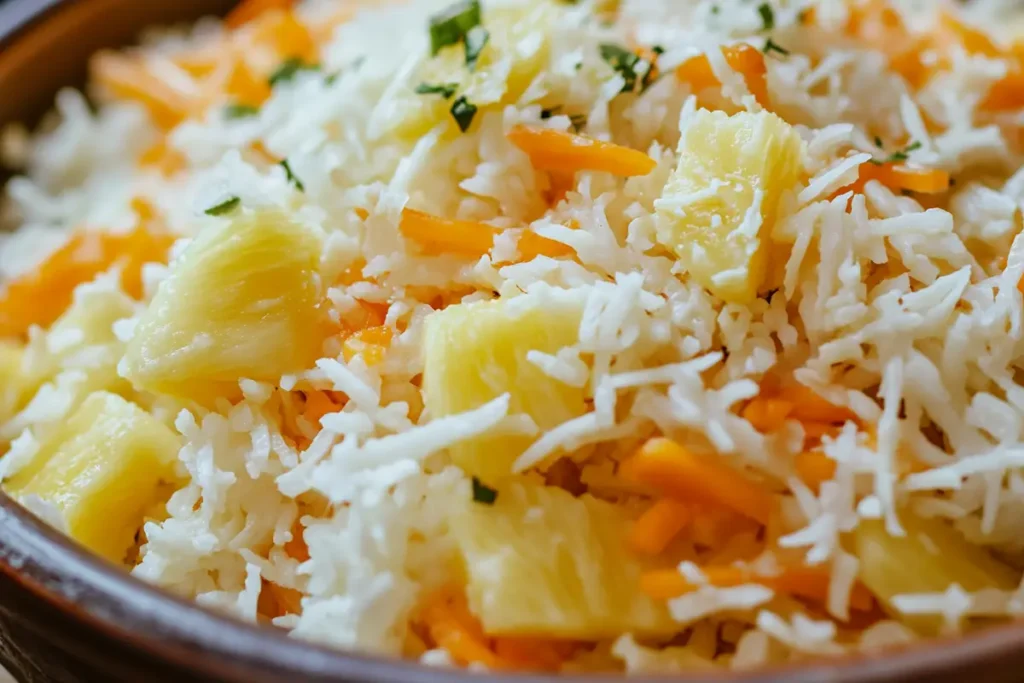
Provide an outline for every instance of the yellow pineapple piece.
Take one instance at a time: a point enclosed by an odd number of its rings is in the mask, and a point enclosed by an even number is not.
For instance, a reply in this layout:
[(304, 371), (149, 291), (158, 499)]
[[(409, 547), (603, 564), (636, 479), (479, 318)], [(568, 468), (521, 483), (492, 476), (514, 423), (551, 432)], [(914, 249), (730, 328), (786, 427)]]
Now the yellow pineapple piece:
[(313, 367), (329, 331), (323, 309), (318, 269), (322, 242), (317, 234), (276, 212), (243, 213), (221, 227), (206, 229), (190, 244), (156, 294), (137, 327), (124, 357), (124, 372), (136, 387), (209, 404), (215, 397), (236, 395), (240, 378), (277, 382), (281, 375)]
[(487, 634), (593, 640), (615, 637), (623, 633), (663, 635), (677, 631), (680, 626), (671, 619), (664, 604), (650, 599), (639, 591), (639, 578), (644, 567), (625, 545), (629, 522), (619, 507), (586, 495), (576, 499), (563, 489), (507, 479), (492, 504), (476, 502), (469, 494), (450, 519), (453, 537), (463, 558), (468, 579), (467, 594), (471, 609), (480, 618)]
[[(552, 354), (577, 341), (583, 303), (579, 297), (563, 290), (550, 289), (514, 298), (454, 305), (433, 314), (426, 320), (424, 339), (424, 402), (432, 417), (437, 418), (473, 410), (506, 393), (511, 395), (509, 415), (526, 414), (544, 431), (585, 413), (584, 389), (565, 384), (549, 376), (526, 357), (531, 350)], [(449, 448), (454, 463), (467, 472), (492, 482), (510, 473), (513, 462), (535, 439), (532, 435), (484, 435)]]
[(99, 391), (89, 396), (76, 411), (50, 434), (30, 463), (6, 482), (4, 489), (15, 497), (36, 496), (52, 504), (62, 513), (69, 535), (87, 548), (113, 562), (121, 562), (131, 548), (146, 511), (157, 502), (162, 483), (173, 479), (173, 466), (180, 444), (175, 433), (133, 404), (114, 394)]
[(694, 280), (728, 302), (746, 303), (753, 299), (766, 282), (771, 233), (781, 196), (796, 184), (802, 168), (803, 144), (795, 129), (770, 112), (728, 114), (698, 109), (685, 125), (679, 145), (679, 161), (656, 205), (658, 212), (658, 240), (675, 254)]
[(1019, 584), (1019, 574), (992, 556), (988, 551), (969, 542), (960, 532), (942, 520), (921, 518), (904, 511), (900, 516), (900, 522), (906, 532), (905, 536), (895, 537), (888, 534), (882, 521), (862, 520), (853, 534), (855, 552), (860, 560), (860, 579), (879, 599), (888, 611), (923, 634), (934, 635), (941, 630), (942, 617), (938, 615), (901, 615), (892, 602), (895, 596), (912, 593), (941, 593), (955, 583), (968, 592), (991, 588), (1011, 591)]
[(6, 422), (22, 407), (29, 389), (28, 381), (22, 369), (22, 363), (25, 351), (21, 345), (12, 341), (2, 340), (0, 344), (0, 388), (0, 424)]
[[(542, 69), (549, 56), (551, 30), (559, 9), (553, 0), (534, 0), (534, 2), (505, 6), (487, 6), (483, 8), (482, 23), (490, 38), (480, 54), (474, 70), (467, 69), (465, 50), (463, 43), (442, 48), (436, 56), (428, 56), (410, 79), (411, 87), (396, 95), (396, 104), (390, 110), (395, 118), (387, 128), (405, 136), (419, 137), (444, 120), (452, 120), (450, 109), (456, 98), (463, 96), (480, 110), (477, 116), (487, 107), (516, 101)], [(454, 85), (457, 91), (450, 97), (416, 93), (415, 89), (419, 84), (438, 85)], [(538, 35), (543, 37), (539, 45), (533, 42)]]

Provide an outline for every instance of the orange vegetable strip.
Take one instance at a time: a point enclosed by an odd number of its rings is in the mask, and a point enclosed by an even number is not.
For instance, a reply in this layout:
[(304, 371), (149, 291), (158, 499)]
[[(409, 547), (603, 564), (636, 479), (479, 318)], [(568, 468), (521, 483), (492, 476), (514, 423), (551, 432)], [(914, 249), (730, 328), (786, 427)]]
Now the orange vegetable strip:
[(887, 163), (883, 164), (874, 164), (869, 162), (861, 165), (859, 172), (859, 182), (865, 183), (869, 180), (877, 180), (891, 189), (904, 190), (928, 194), (945, 192), (950, 187), (950, 176), (948, 172), (936, 169), (918, 169), (898, 164)]
[(530, 230), (524, 230), (521, 235), (517, 244), (520, 256), (523, 261), (529, 261), (540, 255), (555, 258), (573, 257), (576, 252), (568, 245), (542, 236)]
[(647, 555), (659, 555), (669, 544), (687, 525), (694, 516), (689, 505), (669, 498), (665, 498), (656, 502), (638, 518), (631, 528), (628, 539), (631, 546), (636, 552)]
[(336, 411), (340, 408), (330, 397), (325, 391), (309, 391), (305, 393), (306, 401), (303, 416), (314, 425), (318, 425), (321, 418), (325, 415)]
[[(701, 567), (709, 585), (721, 588), (733, 587), (750, 583), (760, 584), (778, 592), (823, 603), (827, 601), (831, 570), (826, 566), (809, 567), (796, 565), (784, 567), (778, 575), (770, 576), (757, 575), (745, 568), (731, 565)], [(640, 581), (641, 590), (651, 598), (667, 600), (698, 590), (701, 586), (691, 583), (676, 569), (648, 571), (642, 575)], [(857, 611), (870, 611), (874, 604), (873, 596), (863, 585), (856, 583), (850, 597), (850, 606)]]
[(284, 544), (283, 548), (288, 555), (300, 562), (304, 562), (310, 559), (308, 547), (304, 539), (303, 535), (305, 527), (301, 524), (299, 520), (296, 520), (291, 529), (292, 539)]
[(473, 663), (480, 663), (491, 669), (504, 669), (509, 668), (506, 663), (491, 650), (490, 645), (475, 619), (466, 606), (464, 597), (446, 590), (439, 592), (430, 598), (421, 611), (421, 617), (425, 623), (430, 636), (437, 646), (447, 651), (457, 663), (464, 666)]
[(507, 662), (512, 669), (527, 671), (544, 671), (557, 672), (566, 659), (570, 658), (575, 647), (572, 643), (548, 640), (540, 638), (518, 637), (498, 637), (494, 639), (493, 651), (501, 658)]
[(163, 129), (171, 129), (187, 117), (192, 105), (188, 98), (168, 85), (164, 81), (148, 72), (142, 63), (121, 55), (103, 53), (94, 58), (92, 65), (95, 80), (116, 98), (137, 101), (145, 107), (156, 124)]
[(405, 237), (418, 243), (427, 253), (436, 254), (448, 253), (469, 256), (482, 256), (491, 249), (497, 229), (481, 223), (448, 219), (435, 216), (413, 209), (405, 208), (402, 214), (400, 229)]
[[(747, 87), (758, 103), (765, 107), (769, 104), (766, 75), (767, 70), (762, 52), (749, 44), (741, 44), (722, 48), (723, 55), (731, 68), (742, 75)], [(698, 55), (682, 63), (676, 70), (677, 79), (690, 85), (695, 92), (714, 87), (721, 87), (721, 83), (715, 74), (706, 55)]]
[(601, 171), (624, 177), (648, 175), (658, 164), (645, 153), (623, 146), (568, 132), (517, 125), (507, 135), (509, 141), (528, 155), (534, 167), (542, 170), (567, 172), (588, 171)]
[(768, 433), (778, 430), (793, 411), (794, 407), (792, 402), (777, 398), (756, 397), (747, 404), (741, 415), (750, 422), (759, 432)]
[(791, 384), (781, 389), (777, 398), (790, 402), (793, 406), (791, 417), (803, 421), (831, 423), (844, 423), (850, 420), (856, 420), (857, 416), (853, 411), (847, 408), (834, 405), (806, 386), (801, 384)]
[(90, 281), (119, 261), (123, 262), (122, 285), (127, 293), (137, 298), (142, 294), (141, 269), (143, 263), (164, 261), (174, 239), (171, 235), (152, 234), (141, 228), (125, 235), (91, 232), (77, 232), (59, 249), (53, 253), (36, 269), (8, 283), (0, 295), (0, 336), (23, 337), (31, 325), (47, 327), (55, 321), (71, 303), (74, 289), (80, 284)]
[(939, 17), (939, 26), (942, 31), (953, 39), (960, 43), (966, 52), (973, 55), (980, 55), (991, 58), (998, 58), (1003, 56), (1003, 52), (986, 33), (965, 23), (947, 10), (941, 10)]
[(983, 110), (994, 112), (1002, 112), (1016, 110), (1024, 107), (1024, 70), (1015, 69), (992, 85), (986, 95), (978, 105)]
[(767, 524), (776, 507), (773, 496), (760, 486), (713, 456), (698, 456), (682, 446), (666, 438), (653, 438), (641, 447), (635, 456), (626, 462), (623, 469), (625, 476), (651, 487), (665, 495), (684, 501), (694, 501), (722, 505), (738, 512), (762, 524)]
[(236, 29), (257, 18), (264, 13), (274, 9), (283, 10), (290, 9), (296, 0), (243, 0), (226, 16), (225, 23), (230, 29)]
[(365, 363), (371, 367), (381, 362), (392, 339), (392, 330), (388, 327), (381, 325), (357, 331), (345, 340), (342, 351), (346, 362), (350, 361), (357, 355), (362, 356)]
[(271, 89), (266, 79), (257, 77), (249, 67), (245, 60), (240, 57), (235, 62), (225, 86), (226, 92), (231, 95), (237, 104), (259, 107), (268, 99), (271, 93)]
[(150, 147), (142, 153), (139, 161), (141, 165), (154, 167), (165, 175), (172, 175), (185, 168), (186, 164), (185, 158), (179, 153), (167, 145), (166, 138)]
[(317, 58), (317, 49), (309, 30), (297, 18), (293, 11), (276, 11), (265, 15), (268, 19), (258, 28), (256, 36), (257, 40), (271, 42), (279, 56), (283, 58), (300, 58), (307, 62), (315, 62)]
[(795, 457), (794, 465), (798, 476), (808, 487), (817, 492), (823, 482), (832, 480), (835, 474), (837, 464), (820, 450), (803, 451)]

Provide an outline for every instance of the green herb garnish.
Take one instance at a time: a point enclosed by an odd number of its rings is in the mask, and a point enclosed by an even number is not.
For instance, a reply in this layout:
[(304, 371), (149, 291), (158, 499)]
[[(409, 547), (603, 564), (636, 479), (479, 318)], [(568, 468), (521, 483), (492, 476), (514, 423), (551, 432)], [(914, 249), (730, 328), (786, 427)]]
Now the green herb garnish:
[(292, 57), (285, 60), (280, 66), (272, 72), (268, 79), (270, 86), (273, 87), (278, 83), (292, 80), (299, 71), (313, 71), (321, 69), (318, 64), (308, 64), (298, 57)]
[(877, 147), (882, 148), (884, 147), (882, 139), (878, 136), (874, 136), (874, 143)]
[[(633, 92), (640, 76), (637, 72), (637, 68), (642, 60), (637, 54), (613, 44), (600, 44), (600, 53), (603, 60), (624, 79), (624, 85), (621, 92)], [(651, 68), (648, 67), (648, 74)]]
[(469, 128), (478, 110), (477, 106), (469, 102), (464, 94), (454, 101), (450, 110), (452, 115), (460, 129), (461, 132), (466, 132)]
[(441, 95), (445, 99), (449, 99), (455, 95), (459, 86), (459, 83), (428, 84), (424, 82), (419, 84), (415, 90), (416, 94), (426, 95), (433, 94)]
[(871, 159), (870, 162), (876, 165), (882, 165), (887, 163), (891, 163), (907, 161), (910, 153), (922, 147), (922, 142), (916, 141), (901, 150), (894, 152), (884, 159)]
[(489, 505), (493, 505), (497, 498), (498, 494), (497, 490), (489, 487), (482, 483), (477, 477), (472, 477), (472, 491), (473, 501), (479, 503)]
[[(466, 0), (453, 5), (441, 13), (430, 18), (431, 55), (435, 57), (442, 48), (464, 41), (472, 29), (482, 24), (482, 16), (479, 0)], [(467, 63), (469, 54), (467, 45)]]
[(476, 65), (482, 51), (489, 41), (490, 35), (488, 31), (481, 26), (476, 26), (467, 33), (465, 39), (465, 57), (467, 69), (471, 72), (475, 71)]
[(286, 174), (287, 180), (295, 185), (296, 189), (302, 192), (306, 192), (304, 185), (301, 181), (293, 172), (287, 159), (281, 161), (279, 165), (285, 170)]
[(216, 205), (205, 210), (205, 214), (212, 216), (221, 216), (229, 213), (236, 209), (240, 205), (241, 201), (239, 197), (235, 196), (232, 196), (224, 201)]
[(774, 12), (770, 4), (766, 2), (759, 5), (757, 9), (762, 20), (763, 30), (768, 31), (773, 29), (775, 24)]
[(769, 37), (764, 45), (763, 52), (765, 55), (769, 55), (774, 52), (784, 56), (789, 56), (790, 52), (776, 43)]
[(259, 108), (254, 106), (236, 103), (227, 106), (224, 110), (224, 116), (228, 119), (239, 119), (252, 117), (258, 115), (259, 111)]
[[(579, 132), (587, 123), (587, 116), (583, 114), (573, 114), (567, 115), (575, 132)], [(540, 116), (541, 120), (546, 120), (561, 114), (562, 106), (556, 106), (549, 109), (542, 109)]]

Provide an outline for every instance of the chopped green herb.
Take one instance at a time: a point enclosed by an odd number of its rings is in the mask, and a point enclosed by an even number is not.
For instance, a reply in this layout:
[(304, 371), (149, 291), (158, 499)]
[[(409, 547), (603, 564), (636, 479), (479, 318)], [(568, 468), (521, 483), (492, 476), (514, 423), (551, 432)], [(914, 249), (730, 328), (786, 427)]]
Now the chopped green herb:
[(474, 72), (481, 53), (489, 41), (490, 37), (490, 33), (483, 26), (476, 26), (467, 33), (465, 39), (465, 52), (466, 66), (470, 72)]
[(293, 172), (287, 159), (280, 161), (280, 164), (285, 171), (288, 181), (292, 182), (299, 191), (305, 192), (304, 184), (301, 181)]
[(461, 132), (466, 132), (469, 128), (478, 110), (477, 106), (469, 102), (465, 96), (460, 96), (452, 105), (450, 111), (460, 129)]
[(541, 112), (540, 117), (543, 121), (549, 119), (554, 116), (558, 115), (561, 111), (562, 107), (560, 105), (547, 109), (543, 109)]
[(236, 103), (227, 106), (224, 111), (224, 116), (228, 119), (237, 119), (246, 118), (258, 115), (259, 111), (259, 108), (254, 106)]
[[(431, 55), (435, 57), (442, 48), (462, 42), (473, 28), (481, 25), (482, 21), (481, 9), (479, 0), (465, 0), (451, 6), (439, 14), (430, 18)], [(467, 62), (468, 60), (468, 45), (467, 47)]]
[(621, 92), (631, 92), (635, 89), (638, 79), (637, 67), (643, 60), (636, 54), (615, 44), (600, 44), (600, 53), (603, 60), (624, 79), (624, 85)]
[(711, 10), (710, 10), (713, 15), (716, 15), (720, 13), (720, 7), (717, 5), (712, 5)]
[(307, 64), (301, 58), (295, 57), (291, 57), (283, 62), (267, 79), (272, 88), (278, 83), (292, 80), (297, 73), (304, 70), (312, 71), (321, 69), (318, 64)]
[(878, 136), (874, 136), (874, 143), (877, 147), (882, 148), (884, 147), (882, 139)]
[(441, 95), (445, 99), (449, 99), (455, 95), (459, 86), (459, 83), (428, 84), (424, 82), (419, 84), (415, 89), (415, 93), (424, 95), (433, 94)]
[(918, 149), (923, 145), (920, 141), (913, 142), (903, 149), (892, 153), (889, 157), (882, 159), (871, 159), (870, 162), (876, 165), (882, 165), (887, 163), (891, 163), (907, 161), (910, 153)]
[(212, 216), (219, 216), (227, 214), (233, 211), (240, 205), (241, 201), (239, 197), (235, 196), (232, 196), (224, 201), (216, 205), (205, 210), (205, 214)]
[(762, 21), (763, 30), (768, 31), (773, 29), (775, 24), (774, 13), (771, 5), (766, 2), (759, 5), (757, 9)]
[(665, 54), (665, 48), (660, 45), (654, 45), (651, 49), (654, 54), (658, 56)]
[(784, 56), (789, 56), (790, 52), (776, 43), (770, 38), (768, 38), (763, 49), (764, 55), (769, 55), (774, 52)]
[(481, 482), (477, 477), (472, 477), (472, 494), (474, 502), (490, 505), (494, 504), (497, 498), (498, 494), (497, 490), (489, 487)]

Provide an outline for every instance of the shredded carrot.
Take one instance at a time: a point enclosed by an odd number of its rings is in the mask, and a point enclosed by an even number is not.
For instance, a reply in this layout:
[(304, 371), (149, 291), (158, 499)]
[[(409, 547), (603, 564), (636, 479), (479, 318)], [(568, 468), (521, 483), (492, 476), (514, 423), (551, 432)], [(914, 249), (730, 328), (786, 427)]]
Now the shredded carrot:
[(656, 502), (638, 518), (633, 525), (628, 539), (631, 546), (636, 552), (647, 555), (657, 555), (663, 552), (668, 545), (686, 526), (693, 517), (690, 505), (669, 498), (665, 498)]
[(456, 254), (468, 256), (481, 256), (490, 250), (497, 230), (490, 226), (477, 222), (446, 219), (415, 210), (407, 208), (402, 213), (400, 229), (405, 237), (418, 243), (423, 250), (430, 254)]
[(549, 187), (546, 193), (546, 197), (549, 205), (554, 206), (563, 200), (569, 192), (575, 189), (576, 185), (576, 178), (575, 173), (560, 171), (548, 171)]
[(819, 441), (825, 436), (837, 436), (841, 429), (841, 425), (830, 422), (802, 421), (802, 425), (805, 436), (808, 440), (815, 441)]
[(566, 172), (599, 171), (625, 177), (647, 175), (657, 166), (656, 162), (646, 154), (637, 150), (573, 133), (518, 125), (506, 135), (510, 141), (529, 156), (534, 167), (542, 170)]
[(355, 356), (359, 355), (367, 365), (371, 367), (380, 363), (383, 359), (392, 339), (392, 329), (386, 326), (381, 325), (366, 328), (358, 331), (349, 336), (344, 342), (342, 351), (346, 362), (350, 362)]
[(794, 406), (790, 416), (798, 420), (814, 422), (831, 423), (844, 423), (851, 420), (856, 420), (857, 416), (854, 412), (847, 408), (834, 405), (809, 388), (804, 385), (795, 383), (784, 387), (779, 391), (778, 398), (789, 402)]
[[(733, 565), (714, 565), (700, 568), (710, 585), (721, 588), (733, 587), (749, 583), (761, 584), (777, 592), (823, 603), (827, 601), (830, 577), (829, 567), (795, 565), (783, 567), (779, 573), (771, 576), (755, 574), (749, 569)], [(676, 569), (648, 571), (642, 575), (640, 581), (641, 590), (651, 598), (665, 600), (672, 599), (700, 589), (699, 585), (691, 583)], [(873, 595), (862, 584), (856, 583), (850, 595), (850, 606), (857, 611), (870, 611), (874, 605)]]
[(986, 95), (978, 105), (983, 110), (993, 112), (1002, 112), (1014, 110), (1024, 107), (1024, 69), (1016, 68), (992, 85)]
[(298, 519), (296, 520), (291, 529), (292, 535), (292, 539), (284, 544), (283, 548), (289, 556), (300, 562), (304, 562), (310, 559), (309, 550), (303, 536), (304, 528)]
[(682, 446), (666, 438), (653, 438), (641, 447), (635, 456), (624, 463), (623, 472), (626, 477), (649, 486), (665, 495), (684, 501), (695, 501), (725, 506), (763, 524), (768, 522), (776, 508), (775, 501), (770, 493), (742, 474), (712, 456), (698, 456)]
[(789, 401), (778, 398), (758, 396), (751, 400), (743, 410), (742, 416), (752, 424), (759, 432), (768, 433), (778, 430), (794, 410), (793, 404)]
[(243, 0), (226, 16), (225, 23), (231, 29), (238, 28), (265, 13), (272, 10), (286, 10), (292, 7), (296, 0)]
[(832, 480), (835, 475), (836, 463), (820, 450), (801, 451), (796, 457), (794, 463), (797, 474), (804, 483), (814, 491), (818, 491), (822, 483)]
[(565, 661), (570, 658), (577, 647), (575, 643), (538, 638), (527, 638), (497, 637), (493, 639), (495, 653), (510, 665), (509, 668), (522, 671), (541, 671), (558, 672)]
[(257, 77), (242, 57), (235, 61), (225, 87), (227, 94), (231, 96), (236, 104), (258, 107), (268, 99), (271, 93), (271, 89), (266, 79)]
[(303, 415), (307, 420), (316, 425), (324, 415), (337, 411), (340, 406), (334, 402), (332, 398), (324, 391), (304, 391), (306, 400)]
[(357, 306), (352, 310), (345, 313), (342, 319), (342, 323), (344, 327), (342, 334), (346, 338), (353, 333), (367, 328), (376, 327), (384, 325), (388, 309), (387, 304), (380, 304), (357, 300)]
[(859, 172), (859, 182), (862, 188), (864, 183), (870, 180), (877, 180), (891, 189), (898, 190), (904, 190), (927, 194), (941, 193), (947, 191), (950, 185), (950, 174), (944, 170), (917, 168), (895, 163), (874, 164), (869, 162), (861, 165)]
[(186, 168), (186, 160), (182, 155), (168, 146), (166, 139), (164, 139), (145, 150), (140, 157), (140, 165), (154, 167), (164, 175), (170, 176)]
[(283, 58), (299, 58), (307, 62), (315, 62), (317, 57), (317, 49), (309, 30), (299, 21), (294, 12), (290, 11), (273, 11), (265, 14), (260, 18), (260, 25), (256, 32), (255, 39), (272, 43), (276, 52)]
[(174, 240), (170, 235), (150, 233), (142, 228), (124, 235), (78, 231), (59, 249), (52, 254), (36, 269), (8, 283), (0, 296), (0, 336), (23, 337), (31, 325), (47, 327), (59, 317), (71, 302), (74, 289), (79, 285), (92, 279), (120, 261), (122, 265), (122, 286), (129, 295), (138, 298), (142, 294), (141, 268), (144, 263), (166, 261), (167, 251)]
[(156, 124), (163, 129), (171, 129), (188, 116), (193, 104), (188, 98), (148, 71), (142, 62), (121, 55), (102, 53), (94, 58), (92, 65), (95, 81), (105, 88), (116, 98), (137, 101), (145, 107)]
[[(766, 76), (767, 70), (762, 52), (749, 44), (741, 44), (722, 48), (723, 55), (731, 68), (742, 75), (747, 87), (758, 103), (767, 108), (769, 103)], [(715, 74), (706, 55), (698, 55), (682, 63), (676, 70), (677, 79), (689, 84), (695, 93), (713, 87), (721, 87), (721, 83)]]
[(130, 206), (139, 219), (140, 222), (145, 223), (152, 221), (157, 217), (158, 213), (156, 209), (148, 199), (140, 196), (136, 196), (130, 201)]
[(430, 596), (421, 610), (420, 616), (426, 625), (430, 637), (437, 646), (448, 652), (457, 663), (464, 666), (474, 663), (482, 664), (493, 670), (509, 669), (508, 664), (491, 649), (491, 645), (476, 619), (469, 610), (464, 595), (451, 589), (444, 589)]
[(1018, 281), (1017, 288), (1023, 295), (1024, 293), (1024, 276), (1022, 276), (1022, 278)]
[(566, 244), (549, 239), (529, 230), (524, 230), (521, 235), (517, 244), (521, 260), (529, 261), (540, 255), (552, 258), (562, 258), (575, 256), (575, 251)]
[(986, 33), (963, 22), (947, 10), (942, 10), (939, 15), (939, 31), (951, 42), (955, 42), (961, 45), (966, 52), (973, 55), (979, 55), (991, 58), (998, 58), (1003, 56), (1003, 52)]

